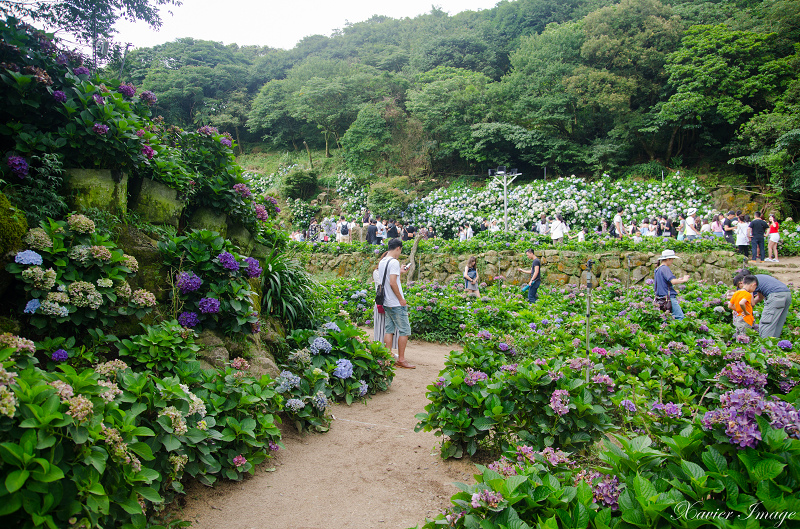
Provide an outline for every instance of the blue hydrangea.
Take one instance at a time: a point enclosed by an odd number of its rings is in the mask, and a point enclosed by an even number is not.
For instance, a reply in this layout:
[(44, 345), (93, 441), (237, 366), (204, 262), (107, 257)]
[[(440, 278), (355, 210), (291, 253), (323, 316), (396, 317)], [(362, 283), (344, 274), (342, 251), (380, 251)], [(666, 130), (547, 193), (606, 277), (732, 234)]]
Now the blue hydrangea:
[(286, 404), (286, 409), (292, 412), (297, 412), (303, 409), (305, 405), (302, 400), (296, 399), (289, 399)]
[(328, 407), (328, 401), (326, 396), (323, 391), (318, 391), (313, 398), (313, 404), (318, 410), (323, 411)]
[(321, 337), (317, 337), (312, 343), (309, 348), (312, 354), (316, 355), (322, 353), (330, 353), (332, 347), (330, 343), (326, 339)]
[(359, 388), (359, 395), (360, 397), (364, 397), (367, 393), (369, 388), (367, 383), (363, 380), (359, 380), (360, 387)]
[(34, 314), (36, 311), (41, 305), (41, 303), (39, 299), (31, 299), (26, 305), (25, 310), (24, 308), (24, 313), (29, 314)]
[(353, 374), (353, 365), (349, 360), (345, 359), (339, 359), (337, 362), (337, 367), (333, 370), (333, 375), (341, 379), (345, 379), (350, 378)]
[(279, 382), (276, 392), (280, 393), (284, 393), (290, 389), (299, 387), (301, 383), (300, 377), (287, 370), (283, 370), (280, 374), (278, 378)]
[(41, 255), (34, 251), (30, 250), (26, 250), (18, 253), (15, 257), (15, 261), (17, 264), (30, 265), (36, 265), (38, 266), (43, 264), (43, 260)]
[(340, 332), (340, 328), (338, 326), (335, 322), (327, 322), (321, 326), (325, 329), (335, 332)]

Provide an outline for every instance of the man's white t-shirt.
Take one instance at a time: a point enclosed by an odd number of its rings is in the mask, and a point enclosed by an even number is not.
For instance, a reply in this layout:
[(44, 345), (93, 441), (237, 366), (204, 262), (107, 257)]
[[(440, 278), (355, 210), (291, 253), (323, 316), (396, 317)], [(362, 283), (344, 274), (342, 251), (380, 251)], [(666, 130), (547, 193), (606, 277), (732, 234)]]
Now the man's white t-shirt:
[(376, 223), (377, 233), (377, 237), (380, 238), (386, 238), (387, 234), (387, 229), (385, 225), (381, 222)]
[(617, 214), (613, 219), (613, 223), (615, 228), (618, 235), (619, 237), (619, 234), (623, 233), (624, 229), (624, 227), (622, 223), (622, 218), (620, 214)]
[(689, 236), (696, 235), (698, 234), (695, 230), (695, 219), (693, 216), (689, 216), (686, 220), (685, 235)]
[(387, 256), (379, 263), (378, 272), (378, 281), (382, 280), (388, 263), (388, 272), (386, 272), (386, 276), (384, 284), (384, 307), (397, 307), (401, 306), (399, 300), (391, 287), (391, 275), (397, 275), (397, 284), (400, 294), (404, 297), (402, 287), (402, 283), (400, 279), (400, 264), (397, 259)]

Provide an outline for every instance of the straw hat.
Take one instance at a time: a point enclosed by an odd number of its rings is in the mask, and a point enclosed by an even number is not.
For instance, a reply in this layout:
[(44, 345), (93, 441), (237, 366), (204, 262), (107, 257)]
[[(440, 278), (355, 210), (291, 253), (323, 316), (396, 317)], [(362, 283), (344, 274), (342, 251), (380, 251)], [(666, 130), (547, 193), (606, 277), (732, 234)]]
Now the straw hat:
[(680, 257), (672, 250), (668, 249), (663, 251), (661, 255), (658, 259), (659, 261), (667, 259), (680, 259)]

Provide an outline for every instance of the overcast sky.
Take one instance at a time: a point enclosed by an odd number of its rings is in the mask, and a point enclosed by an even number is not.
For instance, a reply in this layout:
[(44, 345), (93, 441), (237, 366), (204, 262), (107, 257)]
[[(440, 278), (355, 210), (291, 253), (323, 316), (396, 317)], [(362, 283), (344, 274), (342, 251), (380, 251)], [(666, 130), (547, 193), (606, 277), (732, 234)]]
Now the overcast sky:
[(169, 6), (173, 15), (162, 10), (163, 26), (159, 32), (152, 31), (145, 23), (131, 24), (122, 20), (115, 26), (119, 32), (115, 40), (121, 43), (131, 42), (135, 47), (149, 47), (184, 37), (245, 45), (265, 45), (275, 48), (292, 49), (297, 42), (306, 36), (318, 34), (329, 36), (334, 29), (343, 28), (346, 21), (353, 23), (364, 21), (377, 14), (397, 18), (414, 17), (431, 11), (433, 4), (451, 15), (468, 10), (475, 11), (494, 7), (499, 0), (394, 0), (390, 2), (379, 0), (284, 0), (279, 2), (260, 0), (185, 0), (181, 7)]

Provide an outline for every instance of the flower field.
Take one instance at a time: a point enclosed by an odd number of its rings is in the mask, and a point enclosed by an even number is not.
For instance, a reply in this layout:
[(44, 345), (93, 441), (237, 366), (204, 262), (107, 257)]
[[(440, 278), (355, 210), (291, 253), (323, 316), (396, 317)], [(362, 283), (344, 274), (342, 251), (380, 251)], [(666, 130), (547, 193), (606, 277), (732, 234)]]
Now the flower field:
[[(474, 301), (466, 301), (458, 284), (418, 283), (406, 289), (414, 338), (464, 342), (464, 351), (451, 353), (444, 369), (428, 388), (429, 405), (418, 416), (418, 428), (442, 436), (441, 457), (459, 457), (479, 453), (501, 456), (490, 465), (478, 465), (477, 484), (461, 485), (450, 510), (427, 522), (425, 527), (700, 527), (692, 512), (721, 510), (743, 518), (750, 512), (779, 513), (799, 512), (800, 403), (798, 360), (800, 327), (797, 292), (782, 339), (761, 339), (754, 333), (736, 339), (725, 302), (726, 285), (691, 282), (679, 291), (679, 299), (688, 318), (679, 322), (665, 317), (653, 307), (651, 285), (626, 290), (619, 282), (609, 281), (593, 291), (588, 349), (586, 353), (586, 290), (576, 287), (540, 288), (540, 301), (531, 309), (517, 288), (498, 281)], [(357, 319), (368, 319), (372, 316), (357, 284), (339, 280), (330, 286)], [(710, 527), (735, 527), (723, 519), (708, 521)], [(774, 527), (775, 520), (763, 521), (751, 527)]]

